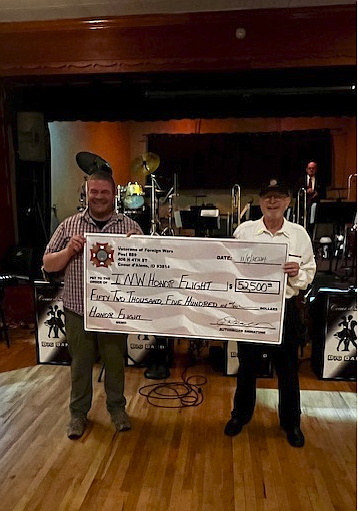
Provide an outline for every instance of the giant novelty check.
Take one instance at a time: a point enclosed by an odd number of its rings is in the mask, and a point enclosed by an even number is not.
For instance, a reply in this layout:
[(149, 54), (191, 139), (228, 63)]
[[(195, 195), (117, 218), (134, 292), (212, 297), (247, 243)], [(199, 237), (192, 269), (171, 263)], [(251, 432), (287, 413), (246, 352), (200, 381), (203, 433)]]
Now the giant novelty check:
[(219, 340), (239, 340), (264, 343), (277, 344), (281, 342), (286, 280), (282, 268), (287, 256), (287, 244), (247, 242), (230, 239), (197, 238), (191, 237), (133, 236), (106, 234), (87, 234), (85, 248), (85, 326), (87, 330)]

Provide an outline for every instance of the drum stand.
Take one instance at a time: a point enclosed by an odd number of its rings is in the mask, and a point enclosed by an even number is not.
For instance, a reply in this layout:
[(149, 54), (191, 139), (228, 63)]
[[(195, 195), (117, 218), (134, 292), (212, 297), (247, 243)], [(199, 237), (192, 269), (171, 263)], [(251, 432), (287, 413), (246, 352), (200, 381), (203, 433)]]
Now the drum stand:
[(117, 214), (123, 212), (122, 203), (121, 188), (123, 188), (119, 185), (117, 185), (117, 194), (115, 197), (115, 210)]
[(87, 177), (85, 177), (84, 181), (81, 186), (80, 196), (80, 200), (79, 198), (80, 205), (78, 206), (77, 207), (78, 212), (82, 212), (86, 209), (87, 205)]
[[(344, 267), (342, 268), (344, 271), (344, 275), (340, 277), (340, 281), (348, 281), (353, 277), (354, 279), (356, 272), (357, 248), (357, 227), (356, 223), (350, 227), (346, 227), (345, 230), (344, 239), (341, 252), (337, 254), (336, 266), (335, 269), (337, 270), (339, 258), (344, 261)], [(349, 265), (349, 258), (351, 261)]]
[(168, 198), (168, 225), (162, 230), (160, 234), (165, 236), (174, 236), (175, 232), (173, 226), (173, 219), (172, 215), (173, 209), (173, 197), (177, 195), (174, 193), (174, 188), (172, 187), (164, 200), (164, 203), (167, 198)]
[(151, 218), (150, 231), (150, 235), (160, 235), (157, 231), (158, 219), (157, 210), (157, 206), (156, 187), (160, 188), (159, 187), (155, 177), (154, 174), (150, 174), (151, 182)]
[(173, 227), (173, 198), (179, 196), (178, 189), (178, 176), (175, 172), (174, 177), (174, 184), (170, 189), (166, 196), (163, 200), (163, 205), (168, 199), (168, 225), (162, 230), (160, 234), (170, 236), (175, 236), (175, 231)]

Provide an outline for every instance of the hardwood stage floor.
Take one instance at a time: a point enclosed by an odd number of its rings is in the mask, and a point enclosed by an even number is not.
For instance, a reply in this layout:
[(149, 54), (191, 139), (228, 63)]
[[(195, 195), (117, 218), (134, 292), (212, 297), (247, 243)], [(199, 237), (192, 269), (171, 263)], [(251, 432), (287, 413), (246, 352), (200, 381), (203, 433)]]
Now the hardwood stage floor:
[[(308, 360), (301, 363), (302, 428), (307, 439), (303, 449), (290, 448), (283, 431), (278, 427), (276, 379), (259, 379), (257, 404), (253, 420), (233, 439), (224, 436), (223, 429), (229, 417), (236, 379), (214, 371), (205, 357), (199, 358), (196, 364), (188, 369), (188, 375), (197, 375), (191, 383), (207, 378), (207, 383), (202, 386), (203, 401), (200, 405), (183, 408), (161, 408), (151, 405), (138, 391), (141, 386), (162, 383), (143, 378), (143, 368), (129, 367), (126, 371), (127, 410), (132, 419), (133, 430), (122, 433), (116, 433), (105, 408), (105, 395), (102, 382), (97, 381), (101, 366), (96, 364), (94, 372), (94, 401), (89, 416), (89, 427), (79, 441), (69, 441), (65, 435), (68, 420), (69, 366), (35, 365), (34, 345), (29, 332), (26, 339), (13, 338), (10, 349), (0, 342), (0, 509), (6, 511), (96, 511), (355, 511), (356, 504), (356, 384), (352, 382), (320, 381), (312, 374)], [(185, 341), (180, 346), (168, 382), (181, 382), (181, 375), (187, 364)], [(176, 401), (166, 400), (164, 404), (179, 405)], [(18, 368), (14, 367), (17, 356)]]

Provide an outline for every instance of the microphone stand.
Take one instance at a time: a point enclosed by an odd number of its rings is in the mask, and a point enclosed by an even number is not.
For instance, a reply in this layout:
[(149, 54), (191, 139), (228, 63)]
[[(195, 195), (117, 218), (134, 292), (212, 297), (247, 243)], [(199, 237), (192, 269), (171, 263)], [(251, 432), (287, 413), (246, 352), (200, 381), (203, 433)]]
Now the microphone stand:
[(161, 233), (161, 235), (168, 235), (173, 236), (175, 235), (175, 231), (173, 227), (173, 198), (178, 196), (178, 182), (177, 175), (175, 172), (174, 177), (174, 183), (167, 194), (163, 200), (163, 205), (168, 199), (168, 224)]
[(158, 235), (157, 230), (157, 214), (156, 210), (157, 206), (156, 207), (157, 202), (156, 195), (156, 186), (158, 186), (158, 184), (155, 178), (154, 174), (151, 174), (151, 218), (150, 235)]
[(150, 197), (151, 211), (150, 234), (151, 236), (159, 234), (157, 232), (157, 226), (156, 203), (156, 193), (155, 186), (158, 186), (154, 174), (151, 174), (151, 172), (147, 165), (147, 163), (144, 159), (142, 164), (145, 169), (146, 173), (150, 174), (151, 182), (151, 195)]
[(174, 230), (172, 224), (173, 199), (174, 193), (174, 187), (171, 187), (171, 188), (164, 199), (163, 198), (163, 203), (165, 203), (167, 199), (168, 201), (168, 224), (163, 230), (160, 234), (163, 235), (168, 235), (173, 236), (175, 235)]

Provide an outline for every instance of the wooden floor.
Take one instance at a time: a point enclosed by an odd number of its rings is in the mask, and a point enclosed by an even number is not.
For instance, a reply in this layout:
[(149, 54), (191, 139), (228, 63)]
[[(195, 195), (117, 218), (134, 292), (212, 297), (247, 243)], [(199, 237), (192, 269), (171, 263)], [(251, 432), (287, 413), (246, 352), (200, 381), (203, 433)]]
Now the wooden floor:
[[(184, 408), (159, 408), (150, 404), (138, 391), (141, 386), (159, 382), (143, 378), (143, 368), (128, 367), (126, 374), (127, 410), (132, 419), (133, 430), (117, 434), (106, 411), (103, 383), (94, 381), (94, 401), (89, 417), (89, 428), (79, 441), (69, 441), (65, 435), (68, 419), (69, 367), (41, 365), (35, 365), (35, 352), (32, 332), (11, 333), (12, 343), (10, 349), (0, 342), (0, 509), (6, 511), (55, 511), (59, 510), (108, 511), (256, 511), (355, 511), (356, 504), (356, 384), (352, 382), (319, 381), (312, 373), (308, 359), (301, 362), (302, 428), (307, 439), (303, 449), (291, 448), (278, 424), (276, 379), (259, 379), (257, 405), (253, 419), (240, 435), (232, 439), (223, 435), (223, 429), (230, 413), (236, 379), (214, 371), (204, 354), (188, 371), (189, 375), (205, 376), (208, 382), (201, 388), (204, 399), (200, 405)], [(179, 345), (169, 382), (181, 381), (181, 374), (188, 362), (185, 341)], [(97, 377), (101, 368), (98, 364), (94, 372)], [(164, 404), (178, 405), (173, 400)]]

